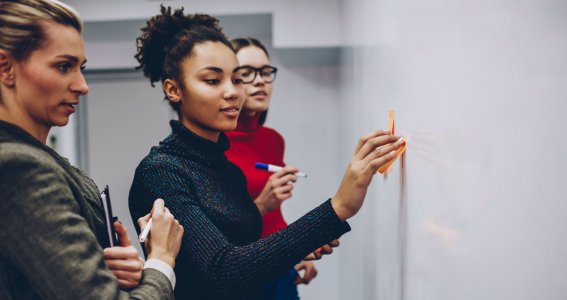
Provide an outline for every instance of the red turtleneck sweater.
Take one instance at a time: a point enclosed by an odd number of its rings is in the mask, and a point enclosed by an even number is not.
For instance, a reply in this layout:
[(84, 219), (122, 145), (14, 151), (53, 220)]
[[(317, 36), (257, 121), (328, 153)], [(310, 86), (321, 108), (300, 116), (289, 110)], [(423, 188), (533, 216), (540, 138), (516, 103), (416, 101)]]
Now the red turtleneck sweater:
[[(248, 117), (241, 113), (239, 118), (237, 128), (233, 131), (225, 133), (230, 141), (230, 147), (225, 153), (228, 159), (239, 167), (245, 175), (247, 182), (248, 191), (252, 199), (255, 199), (262, 191), (268, 179), (273, 173), (255, 168), (255, 163), (259, 162), (281, 166), (284, 166), (283, 158), (285, 145), (283, 138), (278, 132), (270, 128), (258, 124), (259, 113), (254, 117)], [(267, 236), (284, 228), (288, 225), (283, 218), (280, 207), (273, 211), (266, 213), (263, 217), (263, 228), (262, 237)]]

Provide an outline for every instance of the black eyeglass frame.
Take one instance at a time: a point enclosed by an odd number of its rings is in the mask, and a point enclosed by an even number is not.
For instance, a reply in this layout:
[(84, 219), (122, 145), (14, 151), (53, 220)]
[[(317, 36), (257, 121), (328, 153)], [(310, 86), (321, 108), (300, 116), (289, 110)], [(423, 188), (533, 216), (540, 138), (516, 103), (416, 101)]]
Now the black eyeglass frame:
[(242, 83), (248, 84), (254, 82), (254, 81), (258, 75), (258, 74), (262, 74), (262, 70), (267, 69), (267, 68), (271, 70), (270, 73), (273, 74), (273, 78), (271, 80), (267, 80), (264, 76), (260, 75), (264, 81), (264, 82), (268, 83), (272, 83), (276, 78), (278, 68), (270, 65), (264, 66), (260, 68), (256, 68), (248, 65), (243, 65), (238, 68), (239, 71), (245, 69), (249, 69), (250, 71), (254, 71), (254, 75), (251, 80), (246, 81), (242, 79)]

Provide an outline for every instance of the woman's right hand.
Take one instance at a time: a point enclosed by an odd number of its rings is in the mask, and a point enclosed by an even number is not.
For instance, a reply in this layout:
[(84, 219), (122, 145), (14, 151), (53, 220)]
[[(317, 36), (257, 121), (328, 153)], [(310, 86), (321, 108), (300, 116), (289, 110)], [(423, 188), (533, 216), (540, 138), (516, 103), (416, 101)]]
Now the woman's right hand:
[(283, 201), (287, 200), (292, 196), (293, 184), (297, 179), (296, 173), (300, 171), (297, 167), (285, 166), (279, 171), (270, 176), (264, 188), (258, 197), (254, 201), (260, 212), (263, 215), (279, 207)]
[(152, 217), (152, 225), (149, 236), (144, 243), (148, 253), (148, 259), (154, 258), (159, 259), (167, 263), (173, 268), (175, 265), (175, 259), (180, 250), (181, 242), (184, 230), (183, 228), (170, 212), (164, 205), (164, 201), (161, 199), (157, 199), (154, 203), (151, 213), (138, 219), (138, 223), (142, 231)]
[(355, 150), (355, 154), (348, 165), (338, 190), (334, 197), (331, 200), (332, 207), (339, 218), (343, 221), (353, 216), (358, 212), (362, 205), (369, 185), (373, 176), (380, 167), (396, 156), (396, 150), (403, 146), (405, 143), (404, 139), (390, 134), (390, 131), (383, 131), (374, 132), (363, 137), (359, 141)]

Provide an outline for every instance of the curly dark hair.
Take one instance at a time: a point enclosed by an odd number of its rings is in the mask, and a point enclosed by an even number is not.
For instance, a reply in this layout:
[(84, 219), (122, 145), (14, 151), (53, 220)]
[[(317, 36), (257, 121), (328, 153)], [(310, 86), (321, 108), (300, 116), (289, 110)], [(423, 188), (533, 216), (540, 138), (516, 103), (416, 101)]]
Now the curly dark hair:
[[(235, 51), (219, 25), (219, 20), (209, 15), (203, 14), (184, 14), (184, 8), (177, 9), (172, 12), (172, 8), (161, 5), (161, 13), (148, 20), (145, 27), (141, 28), (141, 35), (136, 39), (137, 51), (135, 57), (140, 64), (135, 69), (142, 69), (144, 76), (150, 79), (151, 86), (155, 86), (155, 82), (159, 81), (163, 82), (167, 79), (175, 80), (183, 87), (181, 64), (184, 58), (191, 55), (194, 47), (198, 44), (210, 41), (223, 43), (233, 51)], [(175, 111), (179, 112), (179, 103), (169, 102)]]

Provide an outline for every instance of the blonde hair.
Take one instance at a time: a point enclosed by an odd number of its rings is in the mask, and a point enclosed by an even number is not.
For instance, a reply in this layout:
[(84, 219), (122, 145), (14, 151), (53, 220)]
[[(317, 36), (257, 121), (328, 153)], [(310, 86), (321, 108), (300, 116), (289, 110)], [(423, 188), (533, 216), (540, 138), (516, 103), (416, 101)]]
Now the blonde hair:
[(40, 47), (45, 40), (45, 36), (42, 29), (42, 22), (55, 22), (64, 25), (72, 26), (81, 34), (83, 27), (82, 21), (78, 13), (67, 5), (57, 0), (0, 0), (0, 48), (10, 52), (13, 57), (18, 61), (24, 60), (30, 53)]

